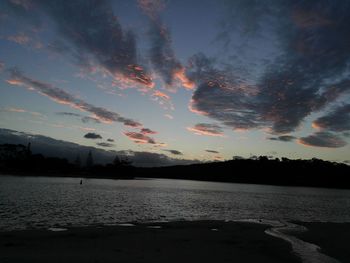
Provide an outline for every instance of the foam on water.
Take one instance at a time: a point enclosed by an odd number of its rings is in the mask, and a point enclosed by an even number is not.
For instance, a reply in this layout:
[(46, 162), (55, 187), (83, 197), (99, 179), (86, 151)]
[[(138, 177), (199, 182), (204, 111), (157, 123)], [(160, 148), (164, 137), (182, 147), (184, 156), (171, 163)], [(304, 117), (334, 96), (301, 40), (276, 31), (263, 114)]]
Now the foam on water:
[(307, 231), (306, 227), (285, 221), (261, 220), (250, 219), (248, 220), (238, 220), (241, 222), (249, 222), (258, 223), (271, 226), (271, 228), (266, 229), (265, 233), (271, 236), (282, 239), (290, 243), (292, 247), (294, 253), (301, 259), (303, 263), (341, 263), (335, 259), (328, 256), (320, 252), (320, 247), (314, 244), (306, 242), (295, 237), (291, 233), (300, 232), (298, 233)]

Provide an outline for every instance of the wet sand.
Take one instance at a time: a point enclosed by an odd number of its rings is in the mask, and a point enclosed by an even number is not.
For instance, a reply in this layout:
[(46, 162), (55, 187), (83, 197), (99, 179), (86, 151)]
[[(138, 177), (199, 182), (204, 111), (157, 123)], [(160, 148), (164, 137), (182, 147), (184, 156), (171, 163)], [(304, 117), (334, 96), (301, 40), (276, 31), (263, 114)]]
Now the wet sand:
[(293, 233), (296, 237), (302, 240), (307, 242), (312, 243), (320, 247), (320, 252), (336, 259), (341, 262), (350, 262), (350, 223), (310, 223), (298, 222), (297, 224), (305, 226), (309, 230), (302, 233)]
[(86, 227), (70, 228), (66, 231), (56, 232), (45, 230), (31, 230), (4, 232), (0, 232), (0, 262), (4, 263), (9, 262), (111, 262), (224, 262), (301, 262), (292, 252), (290, 244), (280, 239), (268, 235), (263, 232), (269, 227), (260, 224), (237, 222), (205, 221), (197, 221), (195, 222), (176, 222), (147, 225), (143, 224), (134, 226)]

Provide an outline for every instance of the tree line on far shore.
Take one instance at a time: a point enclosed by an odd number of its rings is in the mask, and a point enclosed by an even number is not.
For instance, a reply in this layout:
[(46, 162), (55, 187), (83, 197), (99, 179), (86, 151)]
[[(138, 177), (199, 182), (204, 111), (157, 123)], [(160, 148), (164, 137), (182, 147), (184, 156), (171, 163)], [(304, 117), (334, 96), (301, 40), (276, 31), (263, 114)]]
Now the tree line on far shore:
[(134, 167), (131, 160), (126, 157), (116, 155), (112, 163), (104, 165), (98, 164), (94, 164), (93, 155), (91, 151), (86, 154), (86, 158), (83, 162), (79, 154), (73, 164), (64, 158), (46, 157), (40, 154), (33, 154), (31, 151), (31, 145), (26, 146), (22, 145), (4, 144), (0, 146), (0, 173), (5, 174), (57, 176), (65, 176), (122, 179), (130, 179), (136, 177), (202, 180), (224, 182), (249, 183), (279, 185), (304, 186), (311, 186), (335, 188), (345, 188), (350, 189), (350, 166), (341, 163), (326, 161), (314, 158), (309, 160), (294, 160), (286, 158), (274, 158), (263, 156), (246, 159), (239, 157), (235, 157), (231, 160), (216, 162), (210, 162), (187, 165), (145, 168), (141, 167)]

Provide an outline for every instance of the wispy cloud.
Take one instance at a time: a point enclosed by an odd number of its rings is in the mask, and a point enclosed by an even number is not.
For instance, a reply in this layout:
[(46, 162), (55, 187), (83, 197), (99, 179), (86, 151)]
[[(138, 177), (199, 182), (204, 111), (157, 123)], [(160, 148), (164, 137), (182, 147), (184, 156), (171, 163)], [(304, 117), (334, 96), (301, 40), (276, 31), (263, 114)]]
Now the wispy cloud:
[(121, 122), (126, 126), (137, 127), (142, 127), (142, 124), (136, 121), (120, 116), (118, 113), (110, 111), (102, 107), (97, 107), (80, 99), (75, 97), (69, 93), (61, 89), (50, 84), (33, 79), (28, 77), (16, 69), (9, 70), (10, 74), (10, 79), (6, 80), (9, 84), (14, 85), (23, 86), (30, 90), (32, 90), (50, 98), (52, 100), (60, 104), (63, 104), (82, 111), (92, 113), (94, 118), (104, 123)]
[[(114, 13), (110, 1), (105, 0), (93, 1), (65, 1), (53, 0), (51, 1), (35, 1), (35, 9), (40, 12), (31, 13), (36, 16), (41, 15), (39, 18), (44, 16), (50, 18), (56, 29), (56, 45), (58, 42), (61, 48), (54, 50), (61, 53), (70, 55), (78, 65), (91, 71), (96, 69), (109, 75), (115, 79), (125, 79), (134, 83), (150, 88), (154, 86), (152, 78), (145, 67), (140, 63), (138, 55), (136, 39), (133, 32), (129, 30), (124, 30)], [(27, 17), (30, 17), (31, 12), (25, 12)], [(16, 8), (15, 5), (12, 9)]]
[(185, 68), (176, 56), (172, 46), (171, 34), (169, 28), (164, 23), (161, 17), (160, 13), (165, 7), (165, 2), (160, 0), (139, 0), (138, 4), (141, 9), (149, 18), (149, 27), (148, 36), (150, 37), (151, 47), (149, 51), (151, 64), (152, 62), (153, 69), (161, 78), (169, 90), (174, 90), (174, 85), (180, 84), (179, 85), (187, 89), (194, 89), (194, 83), (189, 79), (185, 73)]
[(214, 124), (202, 123), (198, 123), (200, 124), (197, 124), (193, 127), (188, 127), (187, 129), (192, 132), (193, 132), (198, 135), (218, 136), (219, 136), (223, 137), (224, 135), (222, 128), (218, 125)]
[(145, 134), (137, 132), (124, 132), (123, 134), (129, 138), (131, 140), (138, 144), (150, 144), (158, 146), (165, 146), (165, 144), (163, 143), (158, 142), (153, 138)]

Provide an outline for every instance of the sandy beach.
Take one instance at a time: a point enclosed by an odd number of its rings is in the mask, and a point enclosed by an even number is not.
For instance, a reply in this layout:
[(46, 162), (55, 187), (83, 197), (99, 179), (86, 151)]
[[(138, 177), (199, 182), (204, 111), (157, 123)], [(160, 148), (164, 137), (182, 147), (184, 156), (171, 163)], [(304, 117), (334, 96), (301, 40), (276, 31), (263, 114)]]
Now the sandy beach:
[(29, 230), (5, 232), (0, 232), (0, 262), (4, 263), (9, 262), (106, 262), (271, 262), (301, 262), (291, 251), (291, 245), (280, 239), (267, 235), (263, 232), (268, 226), (252, 223), (209, 221), (197, 221), (195, 222), (174, 222), (149, 225), (94, 227), (88, 227), (70, 228), (65, 231), (59, 232), (44, 230)]
[(295, 233), (294, 235), (298, 238), (304, 241), (315, 244), (320, 247), (320, 252), (327, 255), (332, 257), (342, 262), (350, 262), (350, 252), (349, 248), (350, 240), (350, 223), (310, 223), (298, 222), (298, 224), (307, 227), (308, 231), (301, 233)]

